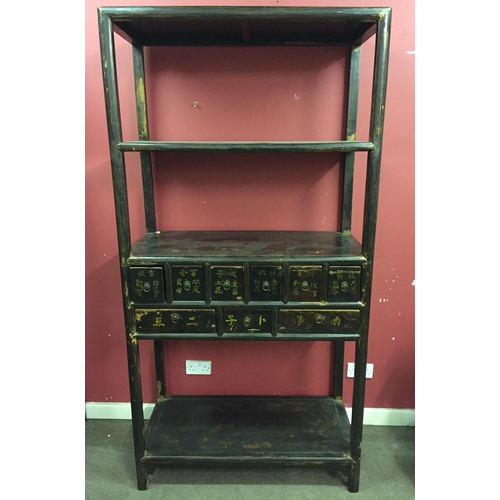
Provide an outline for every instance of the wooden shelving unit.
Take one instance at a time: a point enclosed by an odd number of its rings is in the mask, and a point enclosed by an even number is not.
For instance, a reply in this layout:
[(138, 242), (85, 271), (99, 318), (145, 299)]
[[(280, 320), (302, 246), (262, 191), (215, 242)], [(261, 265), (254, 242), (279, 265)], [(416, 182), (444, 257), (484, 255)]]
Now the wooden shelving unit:
[[(147, 489), (149, 476), (157, 467), (184, 464), (264, 464), (323, 465), (340, 469), (347, 476), (349, 491), (356, 492), (359, 488), (362, 428), (371, 291), (388, 60), (391, 8), (235, 7), (103, 7), (98, 9), (102, 64), (120, 260), (138, 489)], [(351, 51), (344, 141), (212, 142), (151, 141), (149, 137), (143, 49), (147, 46), (276, 46), (345, 45)], [(264, 152), (339, 153), (343, 155), (342, 228), (337, 232), (249, 231), (157, 231), (156, 225), (151, 154), (167, 151), (210, 154), (229, 152), (255, 153)], [(312, 340), (333, 342), (334, 362), (333, 393), (328, 397), (169, 396), (165, 382), (163, 341), (175, 339), (231, 341), (244, 340)], [(132, 44), (139, 141), (123, 141), (120, 114), (114, 40), (115, 33)], [(355, 141), (361, 45), (373, 35), (375, 40), (372, 96), (368, 142)], [(134, 245), (131, 241), (125, 162), (127, 153), (139, 151), (141, 156), (146, 232)], [(138, 347), (140, 342), (154, 340), (158, 397), (150, 422), (145, 426)], [(362, 241), (357, 241), (351, 234), (354, 155), (363, 151), (367, 158), (367, 168)], [(356, 343), (356, 362), (351, 423), (348, 419), (342, 399), (343, 385), (344, 343), (348, 340)]]

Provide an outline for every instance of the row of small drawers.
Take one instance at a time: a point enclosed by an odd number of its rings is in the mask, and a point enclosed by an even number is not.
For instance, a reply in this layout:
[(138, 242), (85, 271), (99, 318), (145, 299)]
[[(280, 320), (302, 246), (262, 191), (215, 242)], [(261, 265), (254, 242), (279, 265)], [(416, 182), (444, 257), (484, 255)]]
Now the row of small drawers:
[(251, 265), (247, 270), (242, 266), (211, 266), (191, 265), (187, 266), (169, 265), (166, 273), (164, 267), (130, 267), (131, 301), (137, 304), (162, 304), (167, 302), (167, 292), (171, 301), (205, 301), (209, 303), (213, 301), (243, 301), (245, 296), (252, 301), (283, 301), (285, 291), (289, 302), (354, 302), (360, 300), (360, 282), (361, 268), (357, 266), (330, 266), (325, 269), (317, 265), (304, 266), (290, 265), (285, 274), (282, 266)]
[(295, 334), (308, 333), (314, 334), (357, 333), (359, 326), (359, 310), (325, 309), (254, 309), (223, 308), (221, 315), (216, 314), (216, 309), (212, 308), (201, 309), (187, 309), (164, 308), (160, 309), (135, 309), (136, 331), (140, 333), (169, 333), (173, 334), (192, 333), (254, 334), (269, 333)]

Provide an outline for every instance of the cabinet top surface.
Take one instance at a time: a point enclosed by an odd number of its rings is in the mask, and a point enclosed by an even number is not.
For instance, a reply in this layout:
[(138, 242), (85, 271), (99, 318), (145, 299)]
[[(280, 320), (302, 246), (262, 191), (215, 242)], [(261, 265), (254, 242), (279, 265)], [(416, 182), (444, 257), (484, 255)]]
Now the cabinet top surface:
[(167, 258), (176, 260), (195, 259), (219, 259), (230, 258), (240, 259), (244, 258), (255, 259), (307, 259), (312, 261), (333, 258), (341, 258), (362, 261), (360, 244), (352, 235), (332, 232), (245, 231), (171, 231), (173, 232), (151, 233), (147, 234), (132, 247), (132, 260), (139, 259), (146, 259)]
[(390, 13), (391, 9), (385, 7), (206, 7), (100, 7), (98, 11), (102, 22), (106, 24), (108, 18), (112, 21), (114, 30), (120, 35), (131, 42), (148, 45), (342, 45), (364, 40), (374, 34), (377, 21)]

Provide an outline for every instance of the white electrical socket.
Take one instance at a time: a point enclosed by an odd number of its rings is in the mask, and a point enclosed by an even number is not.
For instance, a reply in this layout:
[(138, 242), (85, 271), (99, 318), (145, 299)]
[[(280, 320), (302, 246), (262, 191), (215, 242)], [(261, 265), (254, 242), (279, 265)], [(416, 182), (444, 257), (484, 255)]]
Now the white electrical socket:
[(197, 375), (211, 375), (211, 360), (186, 360), (186, 374)]
[[(354, 377), (355, 369), (355, 363), (347, 363), (347, 372), (346, 377), (350, 378)], [(366, 378), (373, 378), (373, 374), (374, 366), (372, 363), (367, 363), (366, 368)]]

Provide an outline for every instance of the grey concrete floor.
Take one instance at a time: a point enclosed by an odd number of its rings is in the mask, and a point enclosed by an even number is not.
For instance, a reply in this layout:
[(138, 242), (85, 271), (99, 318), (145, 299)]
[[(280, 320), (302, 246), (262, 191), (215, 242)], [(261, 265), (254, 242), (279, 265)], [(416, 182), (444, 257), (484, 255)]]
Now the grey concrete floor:
[(85, 495), (86, 500), (130, 500), (135, 499), (150, 500), (154, 499), (183, 500), (245, 500), (249, 499), (290, 500), (334, 499), (410, 500), (415, 498), (415, 427), (364, 426), (363, 434), (360, 488), (359, 493), (349, 493), (341, 478), (328, 472), (325, 468), (225, 468), (220, 466), (215, 468), (171, 468), (158, 470), (151, 476), (148, 491), (139, 491), (136, 484), (131, 421), (125, 420), (86, 420)]

